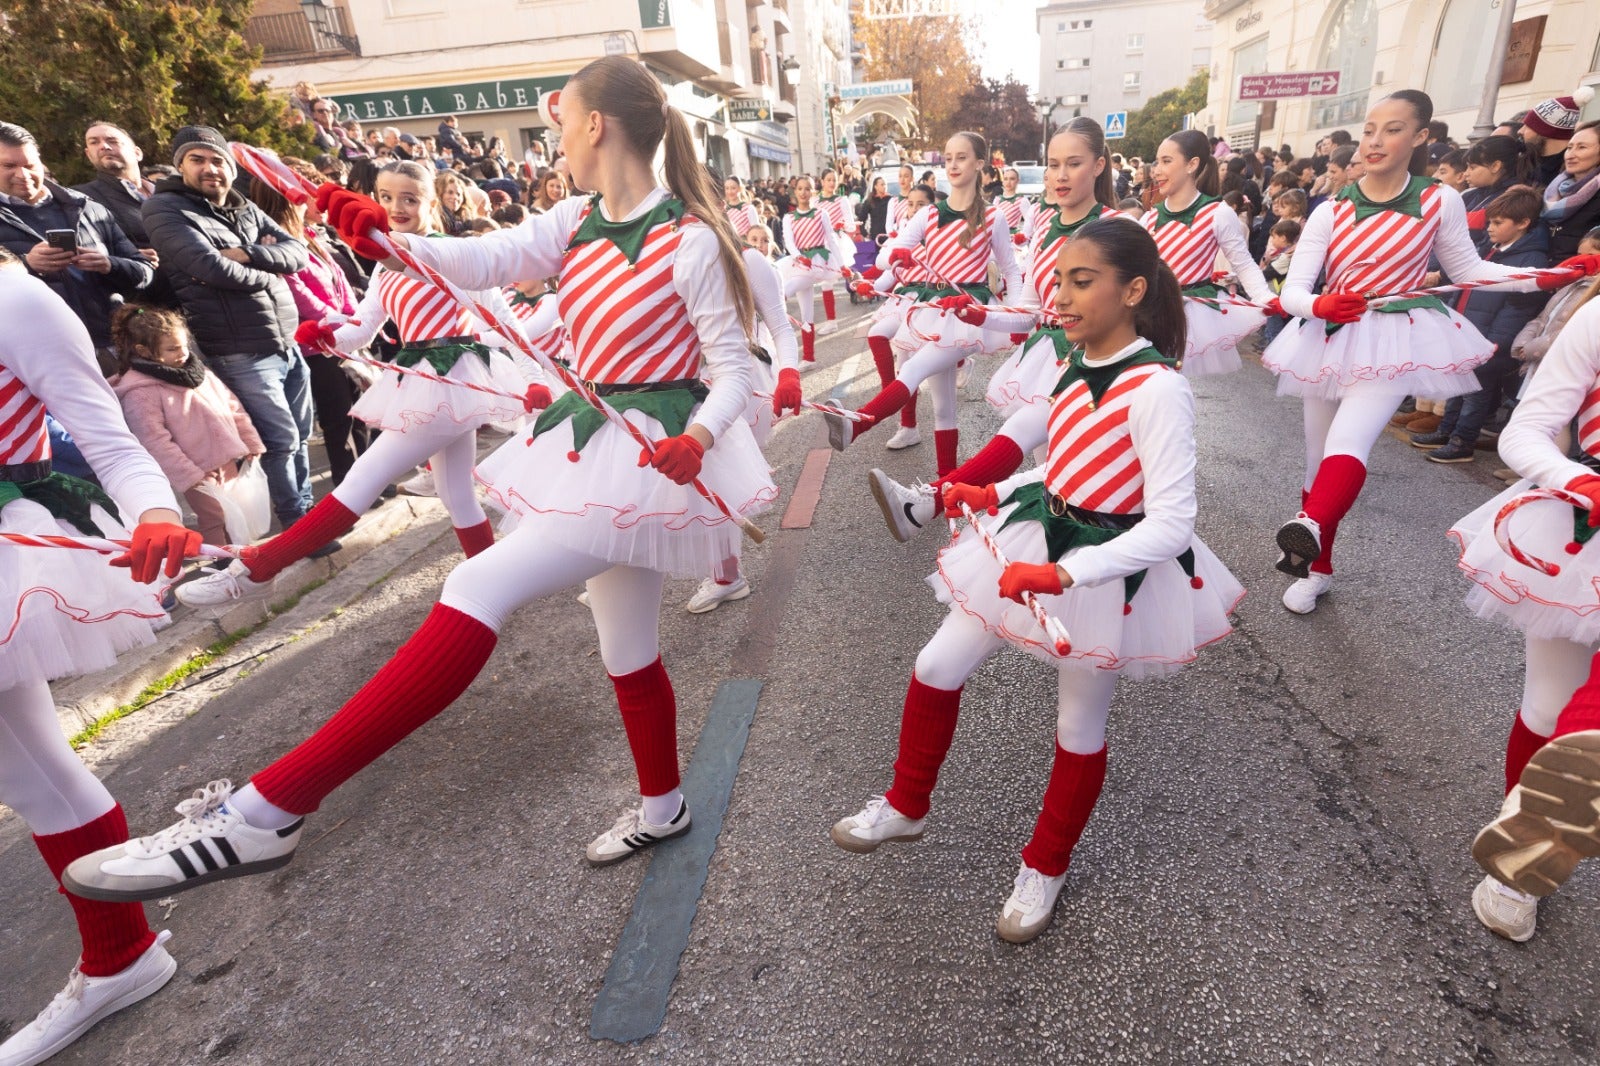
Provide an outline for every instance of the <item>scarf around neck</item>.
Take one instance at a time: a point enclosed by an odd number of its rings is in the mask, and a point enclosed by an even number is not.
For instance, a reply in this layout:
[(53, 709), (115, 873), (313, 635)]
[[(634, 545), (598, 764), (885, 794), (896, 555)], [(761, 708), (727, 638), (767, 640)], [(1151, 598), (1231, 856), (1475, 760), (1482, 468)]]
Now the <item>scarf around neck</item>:
[(180, 386), (191, 389), (198, 387), (205, 379), (207, 369), (199, 355), (192, 353), (186, 363), (179, 367), (172, 367), (153, 361), (135, 357), (130, 360), (130, 368), (168, 384)]

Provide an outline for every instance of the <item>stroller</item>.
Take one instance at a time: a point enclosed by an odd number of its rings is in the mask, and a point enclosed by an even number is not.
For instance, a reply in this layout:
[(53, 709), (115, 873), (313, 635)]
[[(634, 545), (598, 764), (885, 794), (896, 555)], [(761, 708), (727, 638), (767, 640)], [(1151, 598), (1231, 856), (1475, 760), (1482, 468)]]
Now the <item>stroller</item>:
[[(865, 271), (874, 265), (879, 248), (877, 243), (871, 239), (854, 241), (855, 254), (851, 267), (858, 274)], [(849, 291), (849, 298), (852, 305), (877, 300), (877, 296), (865, 297), (858, 295), (852, 287)]]

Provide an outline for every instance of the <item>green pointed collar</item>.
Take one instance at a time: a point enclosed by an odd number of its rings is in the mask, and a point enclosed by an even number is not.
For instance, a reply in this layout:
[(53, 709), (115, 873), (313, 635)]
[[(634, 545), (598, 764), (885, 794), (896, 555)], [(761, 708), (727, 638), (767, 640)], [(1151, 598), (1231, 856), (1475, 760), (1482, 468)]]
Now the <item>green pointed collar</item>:
[(836, 193), (831, 195), (824, 195), (819, 193), (817, 198), (823, 201), (831, 201), (844, 198), (844, 194), (840, 193)]
[(995, 198), (995, 202), (1009, 202), (1021, 200), (1026, 200), (1025, 194), (1018, 193), (1010, 196), (1002, 195)]
[(529, 296), (513, 288), (508, 292), (508, 303), (512, 306), (520, 306), (537, 307), (540, 301), (554, 294), (547, 291), (542, 292), (535, 296)]
[(791, 213), (793, 218), (807, 218), (815, 216), (818, 208), (814, 207), (806, 211), (802, 211), (796, 210)]
[(671, 221), (676, 227), (686, 212), (682, 202), (673, 198), (665, 198), (635, 219), (615, 223), (605, 219), (601, 207), (601, 196), (597, 193), (592, 199), (590, 208), (568, 245), (569, 249), (594, 241), (608, 241), (622, 251), (630, 265), (636, 264), (646, 238), (651, 229), (662, 222)]
[(1081, 219), (1072, 223), (1063, 223), (1058, 212), (1051, 212), (1050, 223), (1044, 235), (1042, 247), (1048, 247), (1058, 239), (1071, 237), (1082, 227), (1106, 214), (1109, 210), (1103, 205), (1097, 202), (1091, 206), (1090, 212)]
[(1169, 210), (1164, 199), (1157, 206), (1157, 227), (1176, 221), (1186, 226), (1192, 226), (1196, 215), (1200, 209), (1211, 203), (1218, 202), (1219, 198), (1200, 194), (1191, 205), (1180, 212), (1175, 213)]
[(948, 199), (936, 202), (937, 219), (935, 225), (942, 226), (965, 221), (965, 215), (961, 212), (950, 207)]
[(1361, 189), (1359, 182), (1353, 182), (1342, 189), (1333, 197), (1337, 201), (1349, 201), (1355, 205), (1355, 221), (1359, 223), (1372, 216), (1387, 211), (1395, 212), (1419, 219), (1423, 218), (1422, 192), (1434, 183), (1429, 179), (1413, 175), (1409, 179), (1405, 188), (1396, 198), (1382, 202), (1376, 202), (1368, 198)]
[(1066, 356), (1064, 369), (1052, 395), (1058, 395), (1077, 381), (1082, 380), (1089, 389), (1092, 402), (1097, 406), (1104, 395), (1124, 372), (1135, 367), (1159, 363), (1171, 367), (1176, 367), (1176, 361), (1163, 355), (1153, 347), (1147, 346), (1111, 363), (1096, 365), (1086, 364), (1084, 349), (1075, 346)]

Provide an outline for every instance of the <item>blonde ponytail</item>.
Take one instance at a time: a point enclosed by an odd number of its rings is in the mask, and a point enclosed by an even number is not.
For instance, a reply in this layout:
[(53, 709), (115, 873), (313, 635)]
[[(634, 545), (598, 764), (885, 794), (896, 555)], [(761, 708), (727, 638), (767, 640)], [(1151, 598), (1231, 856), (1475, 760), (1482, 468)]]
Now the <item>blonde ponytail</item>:
[(755, 314), (753, 295), (742, 259), (742, 242), (735, 234), (726, 212), (722, 209), (720, 193), (713, 189), (705, 169), (697, 159), (692, 135), (682, 113), (663, 102), (665, 116), (664, 167), (667, 186), (674, 196), (683, 202), (688, 213), (707, 226), (718, 239), (719, 254), (742, 326), (747, 334), (753, 334)]

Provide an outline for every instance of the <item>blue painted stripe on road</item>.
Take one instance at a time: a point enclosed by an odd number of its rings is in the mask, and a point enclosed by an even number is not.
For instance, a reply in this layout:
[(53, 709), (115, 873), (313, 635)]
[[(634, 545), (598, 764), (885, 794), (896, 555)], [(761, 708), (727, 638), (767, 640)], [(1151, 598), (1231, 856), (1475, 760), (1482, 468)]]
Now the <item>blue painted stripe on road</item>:
[(591, 1037), (619, 1042), (636, 1042), (657, 1033), (664, 1022), (671, 991), (699, 903), (763, 683), (753, 679), (732, 679), (719, 684), (682, 785), (693, 822), (685, 836), (656, 846), (632, 912), (618, 942), (591, 1016)]

